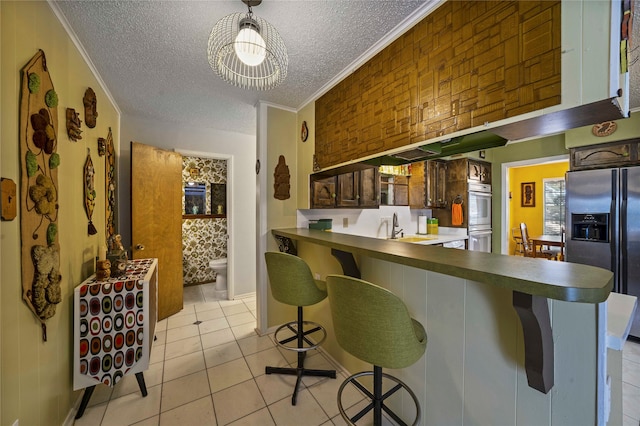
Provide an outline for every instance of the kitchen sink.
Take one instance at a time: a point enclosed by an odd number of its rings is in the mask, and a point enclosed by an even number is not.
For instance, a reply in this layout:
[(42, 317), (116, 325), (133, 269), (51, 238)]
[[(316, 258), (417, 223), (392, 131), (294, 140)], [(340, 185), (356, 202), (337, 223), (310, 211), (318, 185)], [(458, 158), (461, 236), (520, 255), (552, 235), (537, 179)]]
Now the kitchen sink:
[(397, 241), (415, 243), (432, 240), (435, 240), (439, 237), (433, 236), (405, 236), (407, 237), (402, 237), (391, 240), (393, 241)]

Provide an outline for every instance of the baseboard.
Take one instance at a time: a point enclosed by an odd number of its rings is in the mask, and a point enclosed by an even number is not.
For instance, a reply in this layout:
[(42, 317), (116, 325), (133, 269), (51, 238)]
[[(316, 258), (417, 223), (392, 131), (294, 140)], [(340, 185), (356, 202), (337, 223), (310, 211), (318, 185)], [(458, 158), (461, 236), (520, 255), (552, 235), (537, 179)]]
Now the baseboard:
[(80, 392), (80, 394), (73, 406), (72, 406), (63, 423), (63, 426), (73, 426), (75, 421), (75, 417), (78, 412), (79, 407), (81, 403), (84, 394), (84, 390), (83, 392)]
[(244, 299), (249, 298), (256, 297), (256, 292), (250, 292), (252, 293), (247, 293), (239, 295), (234, 295), (234, 300)]

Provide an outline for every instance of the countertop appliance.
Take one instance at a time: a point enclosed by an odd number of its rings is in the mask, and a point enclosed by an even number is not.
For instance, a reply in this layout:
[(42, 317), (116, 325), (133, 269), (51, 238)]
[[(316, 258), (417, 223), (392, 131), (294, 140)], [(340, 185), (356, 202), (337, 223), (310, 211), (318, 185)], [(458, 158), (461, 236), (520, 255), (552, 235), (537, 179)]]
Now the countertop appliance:
[[(640, 167), (618, 168), (568, 172), (566, 186), (566, 216), (569, 223), (566, 228), (566, 261), (585, 264), (601, 267), (614, 272), (614, 291), (635, 296), (640, 298)], [(631, 327), (630, 335), (640, 340), (640, 313), (636, 311)]]
[(492, 227), (491, 222), (491, 199), (492, 197), (490, 184), (484, 184), (473, 181), (468, 181), (468, 195), (467, 199), (468, 205), (468, 216), (467, 220), (468, 226), (468, 250), (476, 251), (491, 252)]

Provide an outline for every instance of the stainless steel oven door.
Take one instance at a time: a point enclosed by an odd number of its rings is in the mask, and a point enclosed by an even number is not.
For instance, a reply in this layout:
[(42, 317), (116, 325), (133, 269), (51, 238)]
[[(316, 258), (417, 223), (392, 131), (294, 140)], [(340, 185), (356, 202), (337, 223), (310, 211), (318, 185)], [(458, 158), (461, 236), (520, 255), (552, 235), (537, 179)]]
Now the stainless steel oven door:
[(482, 231), (469, 232), (468, 237), (468, 250), (472, 251), (491, 252), (492, 234), (492, 230), (486, 230)]
[(485, 192), (469, 191), (468, 196), (468, 226), (469, 232), (485, 229), (491, 229), (491, 199), (492, 197), (490, 192)]

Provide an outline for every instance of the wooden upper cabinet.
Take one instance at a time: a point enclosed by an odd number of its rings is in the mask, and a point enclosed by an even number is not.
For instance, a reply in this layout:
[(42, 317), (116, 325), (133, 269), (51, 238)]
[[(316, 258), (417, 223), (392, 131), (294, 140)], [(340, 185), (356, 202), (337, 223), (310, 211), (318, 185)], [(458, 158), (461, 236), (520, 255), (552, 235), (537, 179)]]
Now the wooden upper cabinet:
[(477, 182), (487, 184), (491, 184), (491, 163), (475, 160), (471, 160), (471, 158), (468, 162), (468, 179)]
[(378, 207), (380, 204), (380, 184), (378, 168), (374, 167), (374, 168), (367, 169), (360, 171), (360, 207)]
[(446, 193), (447, 167), (447, 162), (443, 160), (429, 160), (411, 164), (411, 176), (409, 182), (409, 199), (411, 208), (443, 208), (447, 206)]
[(427, 160), (427, 180), (426, 185), (427, 207), (432, 208), (445, 208), (448, 204), (446, 198), (447, 162), (440, 160)]
[(634, 139), (604, 144), (594, 145), (570, 149), (571, 162), (570, 166), (572, 171), (591, 169), (635, 165), (640, 164), (639, 150), (640, 148), (640, 140)]
[(311, 179), (311, 208), (333, 208), (336, 204), (336, 177), (328, 177), (330, 178), (318, 179)]
[(445, 2), (434, 11), (317, 100), (315, 107), (315, 154), (320, 167), (325, 168), (471, 128), (561, 104), (561, 2), (544, 0), (487, 2), (466, 0)]
[(336, 203), (336, 207), (358, 207), (360, 195), (359, 193), (360, 175), (359, 170), (354, 172), (346, 173), (337, 176), (338, 185)]
[(377, 166), (352, 172), (350, 172), (331, 177), (318, 179), (317, 177), (311, 176), (311, 208), (333, 208), (337, 207), (348, 208), (379, 207), (379, 175)]

